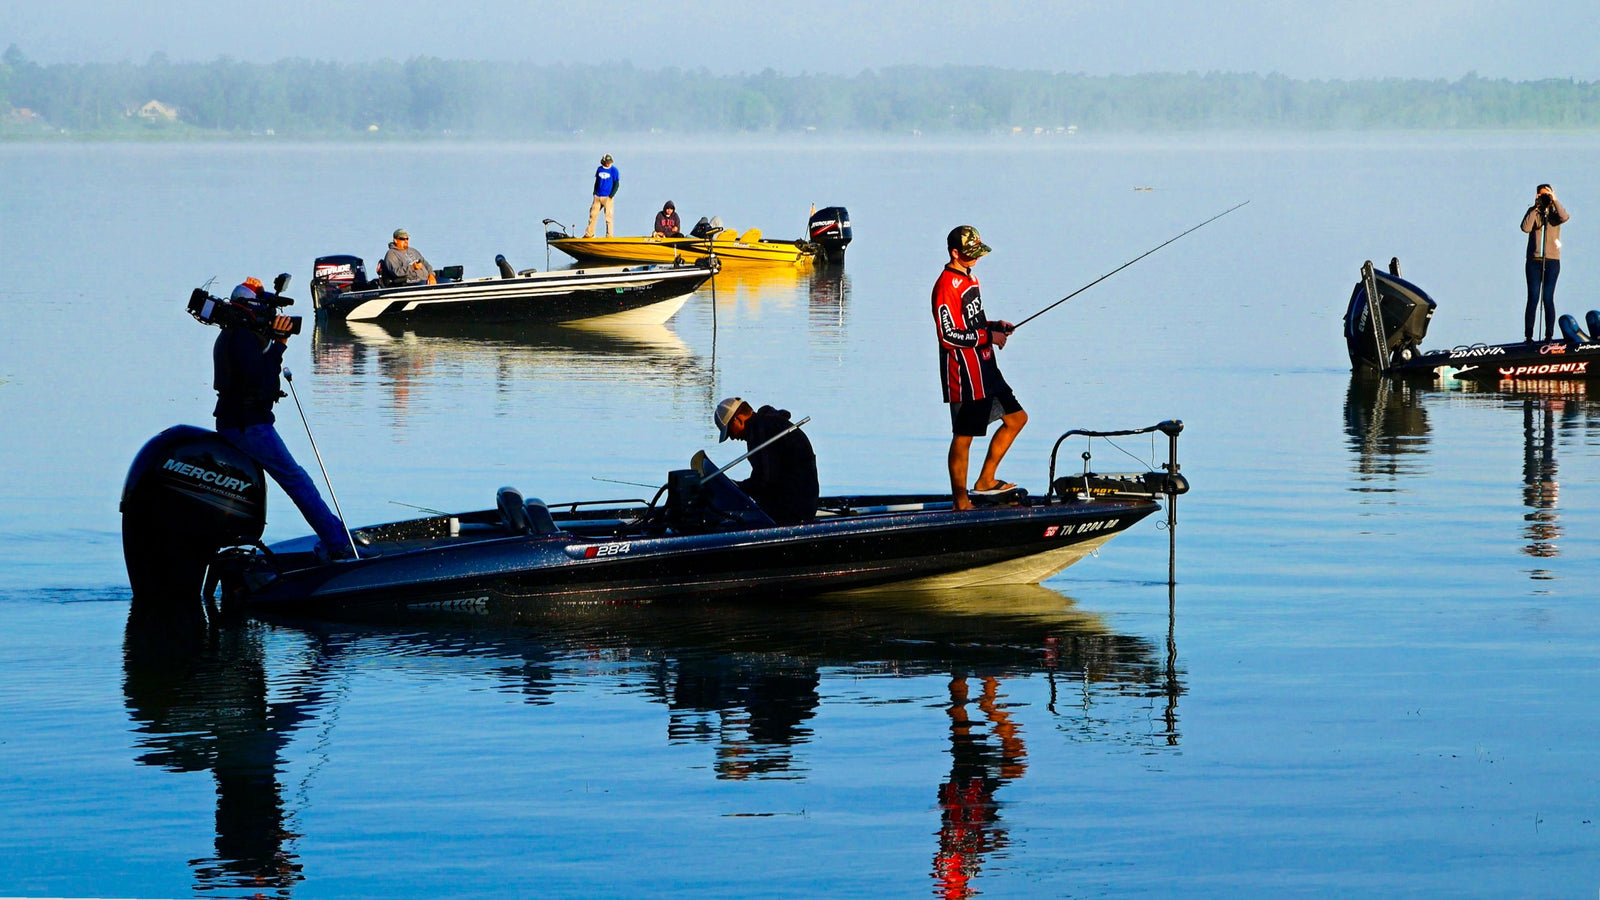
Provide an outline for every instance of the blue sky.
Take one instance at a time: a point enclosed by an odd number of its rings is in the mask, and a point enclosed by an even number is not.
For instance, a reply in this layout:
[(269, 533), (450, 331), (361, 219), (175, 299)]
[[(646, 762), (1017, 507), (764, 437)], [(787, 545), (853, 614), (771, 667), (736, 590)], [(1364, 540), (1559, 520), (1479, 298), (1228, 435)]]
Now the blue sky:
[(1097, 74), (1184, 71), (1278, 72), (1297, 78), (1418, 77), (1455, 79), (1472, 70), (1485, 77), (1600, 79), (1600, 54), (1595, 51), (1600, 0), (1549, 4), (1482, 0), (1387, 2), (1368, 0), (1197, 2), (1040, 0), (1023, 4), (943, 0), (788, 0), (753, 3), (664, 3), (657, 0), (538, 2), (462, 0), (458, 2), (301, 0), (245, 3), (240, 0), (149, 0), (133, 3), (80, 0), (0, 0), (0, 45), (13, 43), (40, 62), (142, 61), (157, 50), (176, 60), (207, 60), (223, 55), (260, 62), (287, 57), (363, 60), (431, 55), (449, 58), (522, 59), (546, 63), (630, 63), (639, 68), (707, 68), (718, 74), (755, 71), (852, 73), (892, 65), (962, 63)]

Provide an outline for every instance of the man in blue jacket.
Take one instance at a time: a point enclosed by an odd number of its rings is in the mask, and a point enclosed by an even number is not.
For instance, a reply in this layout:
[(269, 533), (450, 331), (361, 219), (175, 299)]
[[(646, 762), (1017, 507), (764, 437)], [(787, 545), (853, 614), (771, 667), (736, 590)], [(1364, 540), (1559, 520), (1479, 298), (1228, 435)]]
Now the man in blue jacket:
[(588, 224), (583, 238), (593, 238), (598, 216), (603, 208), (605, 216), (606, 237), (611, 237), (613, 233), (613, 211), (614, 199), (620, 184), (620, 176), (610, 154), (604, 154), (596, 171)]

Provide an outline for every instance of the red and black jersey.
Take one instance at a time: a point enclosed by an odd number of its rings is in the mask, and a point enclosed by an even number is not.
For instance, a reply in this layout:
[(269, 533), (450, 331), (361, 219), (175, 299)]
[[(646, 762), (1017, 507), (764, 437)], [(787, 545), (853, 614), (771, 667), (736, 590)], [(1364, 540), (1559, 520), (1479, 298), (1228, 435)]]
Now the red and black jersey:
[(995, 390), (1004, 389), (995, 361), (989, 324), (982, 303), (978, 280), (969, 274), (948, 265), (941, 273), (932, 291), (932, 310), (939, 339), (941, 376), (945, 402), (965, 402), (989, 398)]

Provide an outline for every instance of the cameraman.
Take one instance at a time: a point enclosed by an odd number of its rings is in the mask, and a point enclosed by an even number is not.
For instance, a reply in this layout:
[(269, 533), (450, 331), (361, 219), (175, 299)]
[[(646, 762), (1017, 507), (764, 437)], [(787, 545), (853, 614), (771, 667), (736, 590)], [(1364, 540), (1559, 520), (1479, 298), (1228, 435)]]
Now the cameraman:
[(276, 316), (276, 306), (263, 298), (262, 283), (252, 276), (233, 290), (230, 301), (252, 325), (238, 324), (224, 326), (213, 348), (214, 386), (219, 398), (214, 412), (218, 435), (259, 463), (282, 487), (320, 538), (319, 550), (331, 560), (352, 557), (349, 535), (340, 519), (327, 507), (309, 476), (295, 461), (274, 427), (273, 405), (283, 396), (279, 379), (287, 338), (287, 316)]
[(1527, 304), (1525, 310), (1525, 341), (1533, 342), (1536, 313), (1541, 301), (1544, 309), (1544, 340), (1552, 341), (1555, 325), (1554, 292), (1560, 269), (1560, 226), (1570, 219), (1565, 207), (1560, 203), (1549, 184), (1541, 184), (1537, 186), (1534, 205), (1529, 207), (1521, 223), (1521, 230), (1528, 234), (1525, 270), (1527, 286)]

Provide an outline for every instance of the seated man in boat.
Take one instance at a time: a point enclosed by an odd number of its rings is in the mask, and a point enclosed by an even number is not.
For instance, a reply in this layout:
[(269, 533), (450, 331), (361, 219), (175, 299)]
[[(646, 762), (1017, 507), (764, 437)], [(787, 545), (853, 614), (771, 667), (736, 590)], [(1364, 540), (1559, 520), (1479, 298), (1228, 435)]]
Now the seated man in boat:
[(753, 476), (737, 483), (778, 525), (797, 524), (815, 519), (819, 494), (819, 485), (814, 451), (806, 435), (798, 428), (782, 433), (793, 426), (789, 412), (765, 405), (755, 410), (742, 398), (730, 397), (718, 404), (713, 419), (719, 430), (719, 441), (725, 441), (730, 437), (745, 441), (752, 450), (781, 434), (780, 438), (749, 457)]
[(436, 284), (436, 277), (433, 268), (421, 254), (410, 246), (408, 232), (403, 228), (397, 228), (393, 233), (393, 239), (381, 264), (380, 280), (384, 286), (393, 286), (419, 284)]
[(653, 237), (682, 237), (681, 223), (673, 202), (668, 200), (661, 211), (656, 214), (653, 231)]

